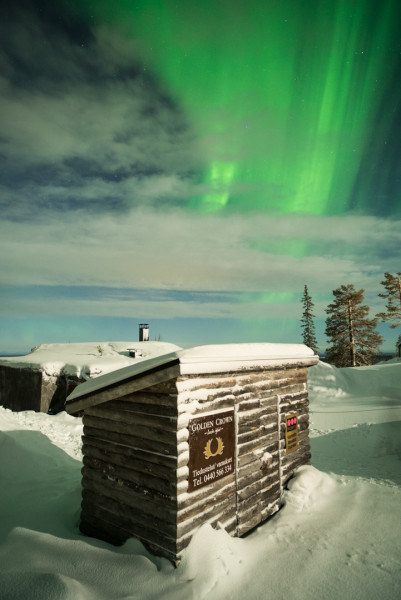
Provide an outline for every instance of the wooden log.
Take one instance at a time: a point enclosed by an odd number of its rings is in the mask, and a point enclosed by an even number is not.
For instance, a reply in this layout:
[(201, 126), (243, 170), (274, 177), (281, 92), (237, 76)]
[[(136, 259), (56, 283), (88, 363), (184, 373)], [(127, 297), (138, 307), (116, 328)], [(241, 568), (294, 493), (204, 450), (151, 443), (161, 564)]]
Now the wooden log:
[(237, 531), (239, 536), (241, 536), (248, 532), (255, 527), (260, 524), (262, 520), (262, 516), (261, 509), (259, 505), (253, 505), (247, 510), (242, 512), (238, 511), (238, 522)]
[(280, 406), (284, 406), (287, 404), (292, 406), (298, 402), (301, 404), (308, 405), (308, 395), (307, 391), (300, 391), (302, 392), (286, 393), (280, 394)]
[(139, 404), (145, 407), (149, 410), (155, 410), (153, 411), (163, 410), (167, 408), (177, 408), (177, 392), (173, 393), (168, 393), (167, 389), (166, 391), (156, 393), (151, 391), (152, 387), (147, 389), (129, 393), (117, 397), (106, 404), (112, 403), (117, 405), (121, 405), (122, 409), (129, 410), (131, 405)]
[(273, 501), (273, 502), (262, 509), (261, 513), (263, 522), (275, 514), (280, 509), (281, 505), (281, 500), (276, 500), (278, 501)]
[[(84, 465), (82, 469), (83, 485), (86, 485), (85, 480), (91, 480), (110, 487), (132, 496), (143, 500), (149, 499), (150, 502), (159, 505), (161, 508), (166, 507), (166, 509), (176, 510), (177, 504), (176, 494), (166, 494), (152, 489), (148, 489), (120, 477), (114, 477), (96, 470)], [(93, 488), (92, 484), (88, 482), (88, 487)]]
[(105, 524), (109, 524), (109, 530), (111, 534), (116, 533), (116, 538), (119, 532), (124, 532), (126, 536), (122, 541), (124, 541), (130, 537), (134, 537), (151, 542), (171, 553), (176, 554), (177, 544), (175, 537), (170, 537), (156, 533), (147, 527), (133, 522), (124, 516), (116, 515), (112, 512), (100, 506), (83, 505), (81, 515), (81, 522), (95, 524), (105, 528)]
[(146, 388), (146, 392), (153, 394), (158, 394), (158, 393), (162, 394), (177, 395), (178, 391), (177, 384), (177, 378), (174, 377), (170, 379), (163, 381), (159, 383), (154, 383)]
[(221, 519), (217, 524), (217, 525), (221, 524), (224, 530), (228, 533), (233, 536), (236, 534), (237, 526), (237, 517), (235, 513), (235, 516), (230, 518), (226, 518), (225, 514)]
[(164, 435), (164, 439), (158, 439), (146, 437), (142, 437), (142, 431), (138, 431), (137, 428), (130, 427), (120, 423), (116, 423), (105, 419), (101, 421), (96, 417), (84, 416), (83, 422), (84, 426), (84, 435), (101, 439), (112, 440), (118, 443), (132, 447), (155, 452), (166, 455), (177, 456), (177, 439), (173, 440), (173, 436)]
[(169, 481), (176, 480), (177, 476), (177, 470), (175, 465), (167, 466), (145, 461), (142, 457), (140, 458), (134, 456), (131, 450), (131, 455), (123, 453), (117, 453), (110, 450), (109, 448), (105, 449), (100, 447), (100, 444), (96, 445), (84, 443), (82, 450), (84, 456), (90, 456), (107, 464), (119, 466), (133, 470), (139, 473), (143, 473), (147, 475)]
[(256, 472), (260, 478), (262, 475), (261, 469), (262, 463), (260, 459), (259, 459), (237, 469), (237, 477), (238, 483), (244, 478), (250, 475), (254, 475)]
[(82, 488), (91, 490), (95, 493), (99, 494), (103, 494), (117, 501), (129, 505), (134, 508), (137, 507), (143, 512), (150, 515), (163, 513), (168, 521), (176, 521), (176, 499), (172, 496), (167, 499), (154, 494), (146, 493), (144, 489), (134, 485), (124, 480), (113, 481), (97, 471), (84, 466), (82, 470)]
[[(117, 409), (124, 411), (126, 410), (136, 412), (142, 414), (147, 414), (156, 415), (162, 417), (177, 417), (178, 413), (178, 409), (176, 401), (173, 405), (146, 403), (138, 401), (135, 394), (129, 397), (111, 401)], [(105, 403), (101, 406), (108, 406), (109, 403)]]
[(237, 440), (238, 446), (242, 446), (244, 444), (255, 440), (259, 440), (265, 433), (264, 429), (260, 426), (259, 427), (246, 430), (244, 431), (246, 432), (241, 433), (237, 436)]
[(273, 476), (275, 476), (277, 479), (280, 465), (280, 463), (278, 455), (274, 455), (270, 462), (263, 462), (261, 466), (261, 476), (262, 482), (267, 481), (267, 479)]
[(177, 514), (177, 522), (181, 523), (191, 519), (198, 514), (205, 514), (214, 510), (216, 506), (219, 506), (225, 504), (235, 506), (236, 490), (233, 480), (233, 485), (225, 487), (222, 492), (215, 491), (216, 493), (195, 501), (194, 500), (186, 502), (184, 506), (180, 502)]
[(259, 478), (258, 480), (244, 487), (238, 488), (237, 493), (237, 497), (239, 502), (241, 502), (249, 498), (249, 497), (253, 497), (256, 494), (261, 491), (261, 482)]
[(266, 415), (262, 411), (251, 416), (248, 412), (247, 415), (247, 419), (243, 419), (239, 418), (238, 423), (238, 427), (237, 432), (239, 436), (250, 431), (254, 431), (260, 428), (267, 430), (273, 427), (277, 427), (278, 419), (277, 412)]
[(295, 470), (300, 466), (304, 464), (308, 464), (310, 460), (311, 456), (311, 452), (306, 452), (301, 455), (295, 460), (293, 462), (289, 463), (283, 467), (281, 472), (282, 474), (282, 479)]
[(280, 480), (276, 477), (276, 481), (268, 487), (261, 490), (260, 496), (260, 500), (263, 505), (269, 504), (273, 502), (279, 498), (281, 493), (280, 484)]
[(277, 416), (278, 412), (277, 408), (278, 406), (277, 400), (273, 404), (266, 406), (261, 406), (263, 414), (263, 416), (268, 418), (271, 416)]
[[(220, 410), (233, 408), (233, 401), (223, 398), (219, 400), (196, 400), (198, 404), (196, 413), (198, 417), (202, 413), (216, 410)], [(192, 399), (191, 402), (186, 403), (179, 400), (178, 410), (179, 414), (186, 413), (188, 409), (188, 405), (192, 405)]]
[(295, 382), (290, 380), (285, 382), (285, 384), (280, 386), (279, 396), (290, 396), (301, 393), (303, 394), (308, 393), (305, 386), (306, 384), (302, 382)]
[(278, 433), (279, 432), (275, 431), (271, 433), (266, 435), (261, 435), (258, 439), (243, 443), (243, 444), (238, 443), (238, 456), (251, 452), (259, 448), (263, 448), (269, 445), (269, 444), (278, 440)]
[(201, 406), (205, 404), (216, 403), (220, 406), (223, 402), (229, 405), (234, 405), (235, 397), (230, 388), (214, 389), (214, 390), (202, 388), (188, 392), (182, 391), (178, 397), (178, 404), (187, 404), (196, 401)]
[(177, 388), (179, 392), (190, 391), (195, 391), (199, 389), (212, 389), (224, 387), (231, 390), (236, 384), (237, 378), (231, 373), (217, 373), (212, 376), (200, 375), (196, 374), (190, 375), (180, 375), (177, 379)]
[(84, 396), (78, 398), (74, 401), (70, 402), (69, 407), (75, 411), (85, 410), (89, 407), (113, 400), (137, 391), (148, 388), (158, 383), (165, 382), (176, 377), (179, 373), (180, 369), (178, 363), (170, 367), (166, 366), (148, 373), (147, 375), (141, 374), (130, 379), (126, 379), (101, 390), (98, 390)]
[(248, 411), (257, 410), (261, 408), (260, 400), (259, 398), (250, 397), (250, 398), (241, 400), (237, 399), (236, 403), (237, 409), (239, 414), (244, 411)]
[(138, 438), (152, 441), (156, 450), (159, 443), (160, 443), (174, 451), (177, 445), (177, 437), (175, 431), (170, 431), (152, 427), (138, 426), (122, 422), (118, 422), (107, 418), (103, 418), (92, 416), (86, 412), (83, 419), (84, 426), (94, 427), (98, 429), (111, 431), (116, 433), (120, 433), (126, 435), (132, 435)]
[(109, 464), (91, 456), (87, 455), (83, 457), (83, 463), (84, 465), (102, 472), (106, 475), (113, 478), (114, 480), (121, 479), (129, 481), (146, 490), (151, 490), (155, 492), (159, 492), (170, 496), (176, 493), (176, 482), (163, 480), (159, 478), (150, 476), (143, 473), (139, 473), (131, 469)]
[(133, 536), (131, 536), (130, 532), (124, 530), (113, 524), (104, 521), (90, 514), (85, 514), (81, 516), (79, 528), (82, 533), (87, 536), (102, 540), (113, 545), (118, 546), (122, 545), (126, 540)]
[(246, 424), (252, 425), (256, 424), (258, 427), (259, 419), (263, 416), (264, 412), (261, 407), (257, 407), (259, 408), (238, 412), (237, 415), (238, 425), (241, 426), (248, 425)]
[(262, 475), (261, 471), (258, 469), (259, 470), (252, 471), (248, 473), (242, 477), (238, 477), (237, 481), (237, 485), (238, 489), (242, 489), (253, 483), (260, 482)]
[(265, 475), (261, 478), (261, 489), (264, 490), (270, 489), (271, 485), (279, 484), (280, 477), (279, 468), (279, 462), (277, 461), (273, 468)]
[(140, 426), (157, 430), (177, 432), (177, 417), (172, 417), (149, 414), (138, 413), (131, 410), (122, 410), (116, 407), (114, 401), (103, 405), (95, 406), (90, 408), (86, 411), (86, 415), (98, 417), (124, 423), (134, 426), (135, 428)]
[(262, 450), (247, 453), (237, 457), (237, 468), (247, 465), (256, 461), (260, 461), (261, 457), (263, 453), (263, 449), (260, 449)]
[(114, 452), (122, 455), (126, 457), (142, 461), (148, 465), (149, 463), (162, 466), (170, 470), (178, 468), (177, 456), (164, 455), (150, 451), (141, 449), (119, 444), (109, 440), (100, 440), (94, 437), (88, 437), (83, 434), (82, 439), (83, 445), (90, 445), (105, 451), (106, 452)]
[(277, 394), (273, 394), (275, 395), (263, 396), (260, 399), (260, 405), (263, 410), (265, 414), (269, 414), (271, 412), (277, 413), (278, 398)]
[(93, 507), (99, 507), (113, 514), (116, 523), (123, 522), (128, 522), (135, 527), (140, 526), (150, 530), (155, 537), (162, 537), (167, 536), (175, 539), (177, 535), (177, 526), (176, 522), (164, 518), (160, 519), (159, 517), (161, 513), (150, 515), (141, 511), (138, 507), (133, 507), (128, 504), (116, 500), (106, 495), (94, 492), (88, 488), (84, 488), (82, 492), (82, 508), (89, 511)]
[(178, 495), (178, 513), (180, 517), (185, 514), (187, 519), (189, 514), (193, 514), (192, 511), (194, 507), (198, 506), (202, 507), (206, 503), (212, 502), (231, 495), (235, 494), (236, 484), (235, 477), (235, 473), (233, 473), (219, 480), (189, 494), (185, 493)]
[(262, 521), (264, 521), (276, 513), (284, 503), (283, 496), (279, 496), (270, 501), (266, 501), (266, 503), (261, 509), (261, 513)]
[(92, 439), (103, 440), (113, 442), (122, 446), (140, 449), (147, 452), (177, 458), (177, 446), (173, 450), (171, 446), (167, 446), (160, 442), (157, 444), (157, 448), (155, 451), (155, 445), (152, 440), (141, 439), (132, 435), (127, 435), (103, 429), (98, 429), (94, 427), (90, 427), (84, 424), (83, 432), (85, 437)]
[(236, 513), (235, 497), (226, 499), (224, 502), (217, 503), (206, 510), (202, 510), (202, 512), (197, 512), (190, 518), (186, 520), (177, 522), (177, 530), (178, 536), (181, 536), (189, 534), (193, 534), (198, 527), (208, 522), (212, 524), (215, 524), (223, 518), (233, 518)]
[(298, 399), (296, 398), (291, 401), (288, 399), (284, 401), (284, 400), (280, 402), (280, 411), (281, 413), (299, 411), (304, 407), (308, 407), (310, 405), (309, 404), (308, 400), (304, 399)]

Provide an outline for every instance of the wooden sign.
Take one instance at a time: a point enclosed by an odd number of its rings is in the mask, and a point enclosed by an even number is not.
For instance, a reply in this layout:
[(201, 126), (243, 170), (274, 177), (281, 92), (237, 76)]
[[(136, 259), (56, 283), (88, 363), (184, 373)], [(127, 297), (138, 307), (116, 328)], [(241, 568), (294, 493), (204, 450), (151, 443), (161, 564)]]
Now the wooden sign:
[(295, 413), (286, 416), (286, 428), (285, 432), (286, 446), (286, 454), (294, 451), (298, 449), (298, 415)]
[(226, 410), (204, 415), (190, 420), (188, 425), (189, 433), (189, 470), (188, 491), (191, 492), (220, 479), (234, 472), (235, 468), (235, 429), (234, 410)]

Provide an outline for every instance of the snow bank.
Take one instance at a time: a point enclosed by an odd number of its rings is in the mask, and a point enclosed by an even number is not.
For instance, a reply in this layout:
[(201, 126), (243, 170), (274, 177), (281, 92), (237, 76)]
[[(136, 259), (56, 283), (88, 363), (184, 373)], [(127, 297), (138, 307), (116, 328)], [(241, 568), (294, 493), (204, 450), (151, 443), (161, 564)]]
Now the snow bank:
[(399, 400), (401, 392), (401, 361), (398, 360), (365, 367), (349, 368), (336, 368), (335, 366), (321, 362), (311, 368), (309, 373), (310, 383), (309, 388), (314, 395), (328, 396), (330, 403), (333, 397), (343, 397), (347, 395), (355, 397), (361, 397), (380, 396), (389, 399)]
[[(0, 600), (19, 600), (38, 598), (45, 600), (223, 600), (297, 599), (301, 596), (310, 600), (337, 600), (341, 598), (398, 600), (401, 596), (401, 529), (400, 446), (401, 400), (399, 395), (382, 396), (379, 384), (375, 383), (375, 395), (364, 395), (365, 384), (353, 373), (320, 365), (310, 370), (311, 408), (320, 419), (318, 431), (312, 431), (312, 466), (302, 467), (288, 484), (284, 509), (244, 539), (232, 538), (223, 530), (204, 525), (192, 540), (179, 567), (175, 570), (166, 560), (151, 556), (137, 540), (130, 540), (120, 548), (80, 535), (78, 528), (80, 501), (80, 450), (81, 420), (62, 414), (55, 417), (37, 413), (16, 413), (0, 408), (0, 480), (2, 484), (0, 499)], [(398, 374), (382, 366), (373, 368), (384, 387), (396, 390)], [(389, 402), (389, 411), (399, 416), (388, 423), (380, 422), (382, 403)], [(348, 424), (343, 412), (347, 409), (357, 415), (358, 423)], [(331, 390), (342, 390), (343, 394), (331, 395)], [(337, 416), (337, 429), (332, 416)]]
[(326, 363), (320, 362), (308, 370), (311, 423), (313, 429), (312, 435), (326, 435), (335, 430), (346, 429), (360, 423), (376, 424), (397, 421), (401, 421), (401, 362), (396, 361), (368, 367), (348, 368), (337, 368)]

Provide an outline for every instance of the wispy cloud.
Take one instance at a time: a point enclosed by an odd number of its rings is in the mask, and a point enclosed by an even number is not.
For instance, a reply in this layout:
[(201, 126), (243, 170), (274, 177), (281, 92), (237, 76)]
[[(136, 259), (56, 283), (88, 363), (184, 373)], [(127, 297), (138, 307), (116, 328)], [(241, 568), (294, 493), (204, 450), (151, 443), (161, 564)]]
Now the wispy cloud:
[[(284, 292), (299, 293), (306, 282), (314, 293), (328, 293), (343, 283), (351, 283), (377, 294), (384, 269), (395, 272), (399, 267), (397, 254), (388, 254), (383, 270), (383, 254), (398, 240), (401, 223), (372, 217), (309, 217), (271, 216), (250, 214), (244, 217), (236, 215), (221, 217), (209, 215), (201, 217), (179, 209), (167, 211), (136, 209), (123, 215), (107, 216), (89, 216), (84, 212), (68, 213), (62, 220), (54, 218), (40, 222), (33, 228), (26, 222), (10, 222), (3, 228), (2, 241), (3, 250), (0, 257), (0, 282), (4, 285), (81, 286), (149, 290), (149, 299), (142, 297), (139, 302), (150, 305), (152, 290), (255, 293)], [(212, 297), (210, 303), (186, 297), (192, 311), (217, 315), (210, 305), (215, 304), (220, 314), (223, 309), (221, 298), (217, 303)], [(296, 240), (302, 229), (304, 248), (303, 256), (289, 256), (280, 244), (284, 240)], [(133, 306), (115, 297), (103, 298), (109, 308), (119, 305), (118, 313), (132, 314)], [(238, 298), (229, 297), (230, 315), (238, 314)], [(168, 297), (156, 310), (170, 314)], [(261, 297), (249, 303), (249, 312), (254, 311), (252, 304), (264, 305), (265, 299)], [(92, 308), (101, 307), (97, 295)], [(70, 305), (79, 299), (69, 299)], [(257, 246), (262, 240), (263, 248)]]
[(140, 204), (158, 203), (168, 200), (174, 203), (182, 201), (188, 186), (188, 174), (194, 168), (196, 151), (192, 132), (182, 111), (164, 89), (135, 59), (135, 47), (127, 39), (104, 28), (91, 29), (81, 23), (81, 38), (76, 22), (70, 29), (61, 19), (56, 28), (46, 11), (29, 14), (11, 8), (2, 22), (0, 51), (1, 79), (1, 112), (8, 117), (3, 119), (0, 135), (0, 154), (2, 158), (0, 170), (1, 202), (4, 217), (29, 218), (38, 211), (51, 209), (63, 211), (80, 206), (93, 211), (124, 209)]

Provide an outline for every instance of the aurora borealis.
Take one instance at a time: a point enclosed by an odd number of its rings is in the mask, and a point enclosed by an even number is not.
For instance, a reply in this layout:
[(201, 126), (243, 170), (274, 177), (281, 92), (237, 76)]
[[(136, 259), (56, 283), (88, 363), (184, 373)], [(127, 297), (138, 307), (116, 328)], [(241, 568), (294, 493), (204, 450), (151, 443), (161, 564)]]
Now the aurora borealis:
[(1, 324), (0, 346), (4, 352), (14, 346), (70, 339), (137, 337), (132, 321), (150, 321), (165, 340), (187, 344), (232, 341), (299, 342), (299, 300), (306, 282), (317, 307), (321, 348), (324, 312), (333, 288), (349, 283), (365, 288), (373, 311), (381, 309), (377, 296), (383, 271), (399, 272), (401, 104), (401, 5), (396, 0), (257, 0), (232, 2), (227, 0), (119, 0), (20, 0), (2, 9), (0, 55), (3, 124), (0, 133), (0, 201), (2, 209)]
[[(87, 13), (121, 26), (133, 40), (138, 39), (139, 54), (144, 65), (160, 78), (188, 115), (205, 150), (201, 182), (208, 187), (208, 193), (200, 193), (190, 202), (198, 210), (250, 210), (271, 208), (279, 213), (300, 212), (316, 214), (339, 214), (351, 209), (369, 210), (369, 214), (388, 214), (400, 209), (400, 189), (394, 185), (398, 169), (400, 117), (399, 94), (396, 81), (400, 74), (400, 7), (397, 1), (377, 2), (373, 1), (326, 0), (269, 2), (257, 0), (250, 3), (209, 0), (177, 3), (173, 1), (150, 2), (143, 0), (139, 2), (86, 2)], [(373, 169), (377, 171), (375, 180), (368, 185), (358, 184)]]

